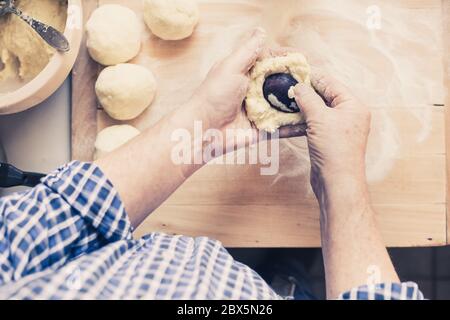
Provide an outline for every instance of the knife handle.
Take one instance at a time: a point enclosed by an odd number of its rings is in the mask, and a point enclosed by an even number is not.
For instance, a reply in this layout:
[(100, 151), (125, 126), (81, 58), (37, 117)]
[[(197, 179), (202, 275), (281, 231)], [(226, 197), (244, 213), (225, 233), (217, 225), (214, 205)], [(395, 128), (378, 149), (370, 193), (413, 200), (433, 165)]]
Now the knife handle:
[(0, 188), (8, 188), (20, 186), (33, 187), (39, 184), (41, 179), (46, 176), (44, 174), (28, 172), (24, 172), (9, 164), (4, 163), (0, 163)]

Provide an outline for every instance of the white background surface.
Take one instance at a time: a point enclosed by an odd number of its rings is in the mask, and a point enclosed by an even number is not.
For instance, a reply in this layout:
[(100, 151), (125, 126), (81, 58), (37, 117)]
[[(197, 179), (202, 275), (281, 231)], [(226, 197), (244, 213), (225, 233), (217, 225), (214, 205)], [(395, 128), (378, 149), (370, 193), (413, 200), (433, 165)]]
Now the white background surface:
[(70, 161), (70, 78), (68, 78), (60, 88), (48, 99), (43, 103), (27, 111), (17, 114), (4, 116), (0, 116), (0, 140), (6, 152), (8, 162), (23, 170), (47, 173), (52, 171), (60, 165)]

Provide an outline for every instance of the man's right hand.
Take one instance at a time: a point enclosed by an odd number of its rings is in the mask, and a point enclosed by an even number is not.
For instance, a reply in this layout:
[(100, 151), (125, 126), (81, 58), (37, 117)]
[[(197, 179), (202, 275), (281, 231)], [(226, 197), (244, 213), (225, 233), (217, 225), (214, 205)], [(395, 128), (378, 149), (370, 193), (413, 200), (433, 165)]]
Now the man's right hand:
[[(308, 141), (312, 165), (311, 183), (321, 206), (321, 232), (328, 297), (334, 299), (341, 293), (355, 287), (366, 284), (370, 281), (378, 283), (396, 283), (400, 281), (384, 245), (383, 240), (377, 225), (375, 215), (370, 203), (369, 194), (365, 173), (365, 155), (370, 127), (370, 113), (367, 107), (352, 95), (346, 87), (330, 77), (319, 75), (312, 78), (312, 87), (305, 85), (298, 85), (295, 89), (297, 103), (306, 117)], [(370, 280), (369, 270), (376, 270), (379, 278)]]
[(370, 128), (371, 116), (369, 109), (351, 94), (347, 88), (336, 80), (328, 76), (322, 75), (313, 75), (312, 80), (313, 87), (301, 83), (294, 88), (297, 102), (305, 116), (307, 124), (307, 135), (312, 168), (311, 182), (318, 198), (323, 185), (342, 177), (355, 179), (365, 183), (365, 155)]

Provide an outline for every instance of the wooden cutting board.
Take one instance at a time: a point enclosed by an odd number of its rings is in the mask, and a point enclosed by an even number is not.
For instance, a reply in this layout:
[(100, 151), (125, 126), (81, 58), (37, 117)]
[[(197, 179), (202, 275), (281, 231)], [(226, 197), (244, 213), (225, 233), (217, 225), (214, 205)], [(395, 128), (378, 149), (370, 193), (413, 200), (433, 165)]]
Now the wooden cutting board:
[[(324, 69), (344, 81), (372, 108), (374, 121), (368, 155), (371, 198), (386, 242), (390, 246), (420, 246), (443, 245), (447, 243), (447, 177), (448, 159), (445, 123), (450, 119), (445, 106), (449, 72), (449, 1), (434, 0), (368, 1), (222, 0), (201, 1), (201, 21), (194, 35), (189, 39), (177, 42), (166, 42), (153, 37), (142, 22), (143, 38), (142, 53), (132, 62), (148, 66), (157, 77), (159, 87), (157, 99), (149, 110), (137, 119), (129, 123), (143, 130), (159, 120), (163, 114), (186, 101), (202, 80), (211, 65), (230, 51), (245, 32), (255, 26), (263, 26), (268, 30), (272, 44), (297, 47), (307, 55), (312, 65)], [(201, 170), (184, 185), (137, 230), (136, 236), (155, 231), (194, 236), (208, 236), (221, 240), (227, 247), (320, 247), (318, 206), (308, 184), (307, 159), (303, 150), (306, 142), (302, 138), (283, 143), (280, 174), (276, 176), (261, 176), (259, 165), (210, 165)], [(97, 132), (107, 126), (119, 123), (109, 118), (97, 103), (94, 91), (94, 84), (100, 68), (89, 56), (84, 44), (73, 72), (72, 121), (72, 154), (74, 159), (91, 161)], [(97, 6), (109, 3), (118, 3), (132, 8), (142, 18), (141, 1), (83, 0), (85, 20)]]

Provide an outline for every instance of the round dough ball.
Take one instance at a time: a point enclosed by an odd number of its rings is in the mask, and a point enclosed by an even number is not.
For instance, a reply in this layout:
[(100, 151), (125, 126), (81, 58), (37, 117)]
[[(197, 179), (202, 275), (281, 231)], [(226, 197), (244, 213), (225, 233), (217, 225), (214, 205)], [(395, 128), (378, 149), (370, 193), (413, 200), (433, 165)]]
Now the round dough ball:
[(129, 8), (119, 5), (103, 5), (95, 10), (92, 14), (86, 25), (87, 39), (87, 47), (92, 58), (101, 64), (106, 65), (113, 65), (126, 62), (138, 55), (141, 47), (141, 27), (137, 15)]
[(129, 125), (118, 125), (106, 128), (100, 132), (98, 134), (95, 144), (95, 160), (99, 159), (105, 156), (109, 153), (117, 149), (140, 134), (140, 131), (133, 127)]
[[(273, 133), (282, 126), (293, 125), (304, 123), (304, 118), (302, 113), (287, 113), (277, 110), (271, 106), (264, 96), (263, 88), (266, 78), (273, 74), (286, 73), (291, 75), (300, 83), (310, 84), (310, 67), (304, 55), (297, 53), (287, 53), (286, 55), (262, 59), (257, 61), (250, 74), (250, 84), (246, 99), (246, 109), (248, 118), (255, 124), (258, 129)], [(293, 90), (289, 90), (289, 97), (293, 99)]]
[(155, 78), (152, 72), (145, 67), (139, 65), (129, 64), (119, 64), (119, 65), (108, 67), (101, 72), (95, 85), (95, 89), (99, 102), (107, 113), (114, 119), (123, 121), (127, 120), (131, 120), (139, 116), (153, 102), (156, 92), (157, 87)]
[(196, 0), (144, 0), (144, 19), (147, 25), (154, 35), (164, 40), (179, 40), (187, 38), (192, 35), (195, 28), (199, 21), (199, 8)]

